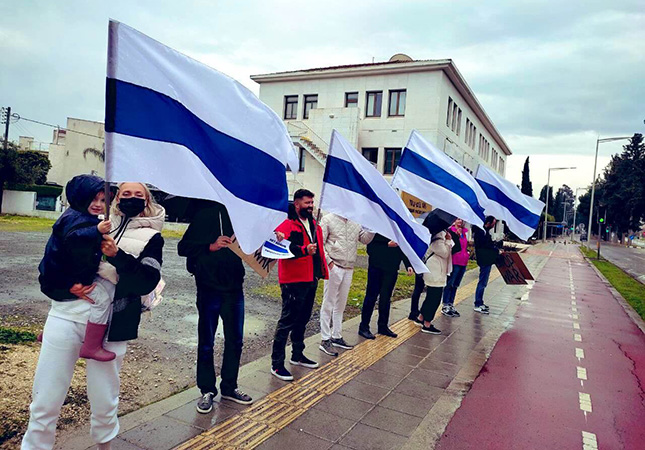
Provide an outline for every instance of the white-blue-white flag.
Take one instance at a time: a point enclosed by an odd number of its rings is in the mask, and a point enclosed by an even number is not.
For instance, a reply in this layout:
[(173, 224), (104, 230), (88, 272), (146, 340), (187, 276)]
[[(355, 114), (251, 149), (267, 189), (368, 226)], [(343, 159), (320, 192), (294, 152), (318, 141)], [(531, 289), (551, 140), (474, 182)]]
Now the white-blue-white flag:
[(332, 136), (324, 174), (320, 208), (326, 211), (332, 212), (355, 222), (396, 242), (409, 260), (416, 273), (426, 273), (427, 269), (422, 259), (428, 248), (430, 240), (429, 230), (415, 221), (400, 197), (378, 170), (334, 129)]
[(545, 205), (542, 201), (525, 195), (513, 184), (483, 165), (479, 164), (475, 178), (489, 200), (485, 209), (486, 214), (505, 221), (510, 230), (522, 240), (528, 240), (538, 227), (541, 213)]
[(254, 253), (287, 216), (288, 198), (286, 166), (298, 167), (298, 159), (283, 121), (249, 90), (233, 79), (170, 48), (121, 23), (110, 21), (109, 27), (105, 125), (106, 135), (106, 179), (113, 182), (134, 181), (152, 184), (164, 191), (180, 196), (213, 200), (226, 205), (240, 246), (245, 253)]
[(485, 219), (484, 211), (487, 198), (473, 177), (462, 167), (443, 152), (438, 149), (415, 130), (413, 130), (406, 146), (392, 180), (392, 185), (427, 202), (434, 208), (438, 208), (481, 228)]

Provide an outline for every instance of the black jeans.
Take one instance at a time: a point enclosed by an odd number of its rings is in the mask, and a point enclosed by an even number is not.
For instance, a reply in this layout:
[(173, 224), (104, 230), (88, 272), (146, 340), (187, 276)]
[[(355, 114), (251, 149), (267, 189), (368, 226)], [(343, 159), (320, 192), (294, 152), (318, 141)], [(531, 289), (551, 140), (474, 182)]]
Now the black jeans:
[(378, 297), (379, 305), (378, 330), (383, 330), (388, 328), (391, 298), (398, 276), (398, 270), (390, 271), (385, 271), (379, 268), (372, 267), (368, 267), (368, 275), (365, 299), (362, 306), (360, 329), (369, 329), (371, 318)]
[(438, 308), (442, 300), (443, 287), (432, 287), (428, 286), (426, 292), (426, 297), (420, 310), (420, 313), (423, 317), (424, 321), (431, 322), (433, 321), (436, 314)]
[(292, 354), (294, 359), (299, 359), (302, 355), (305, 347), (304, 340), (305, 331), (307, 324), (311, 317), (318, 282), (316, 280), (312, 282), (308, 282), (281, 284), (282, 300), (282, 309), (281, 316), (277, 324), (274, 339), (272, 353), (272, 364), (274, 368), (284, 365), (286, 344), (290, 334), (292, 345)]
[(423, 277), (423, 274), (415, 274), (415, 280), (414, 289), (412, 294), (411, 301), (410, 317), (417, 317), (419, 313), (419, 301), (425, 285)]
[(223, 393), (230, 393), (236, 389), (243, 343), (244, 307), (244, 298), (242, 290), (230, 292), (219, 292), (197, 285), (198, 333), (197, 384), (202, 393), (216, 392), (216, 379), (214, 363), (214, 343), (219, 317), (222, 318), (224, 330), (224, 349), (221, 373), (222, 380), (219, 387)]

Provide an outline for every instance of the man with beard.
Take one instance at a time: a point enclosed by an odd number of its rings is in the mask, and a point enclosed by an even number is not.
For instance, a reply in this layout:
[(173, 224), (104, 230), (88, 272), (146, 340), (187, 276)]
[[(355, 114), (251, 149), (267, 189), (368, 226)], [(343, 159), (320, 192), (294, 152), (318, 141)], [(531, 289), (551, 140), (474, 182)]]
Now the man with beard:
[(318, 368), (318, 363), (307, 358), (303, 353), (305, 347), (304, 340), (305, 330), (313, 309), (318, 280), (328, 278), (328, 267), (325, 259), (322, 230), (313, 218), (314, 194), (306, 189), (300, 189), (295, 192), (293, 204), (289, 205), (288, 218), (275, 230), (278, 240), (286, 239), (290, 241), (289, 249), (295, 258), (278, 260), (278, 273), (282, 296), (282, 312), (275, 331), (272, 353), (272, 374), (281, 380), (290, 381), (294, 378), (284, 365), (286, 343), (290, 334), (292, 345), (291, 365), (298, 365), (308, 368)]

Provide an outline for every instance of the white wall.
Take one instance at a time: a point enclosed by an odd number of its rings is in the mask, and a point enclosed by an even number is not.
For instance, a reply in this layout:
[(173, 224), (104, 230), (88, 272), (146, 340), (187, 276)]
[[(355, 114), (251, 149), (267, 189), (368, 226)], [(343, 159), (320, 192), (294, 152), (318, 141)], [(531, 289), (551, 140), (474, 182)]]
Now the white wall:
[(2, 201), (2, 214), (29, 215), (35, 211), (36, 205), (36, 192), (24, 191), (14, 191), (5, 189), (3, 192)]

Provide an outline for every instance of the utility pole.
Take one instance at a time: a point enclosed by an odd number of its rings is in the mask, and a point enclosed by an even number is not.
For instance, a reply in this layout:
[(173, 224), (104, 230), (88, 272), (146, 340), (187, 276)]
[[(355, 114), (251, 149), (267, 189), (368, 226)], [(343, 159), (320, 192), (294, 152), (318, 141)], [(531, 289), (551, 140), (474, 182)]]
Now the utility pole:
[(5, 127), (5, 129), (4, 150), (6, 151), (8, 147), (9, 127), (11, 115), (11, 107), (7, 107), (6, 110), (6, 116), (3, 118), (6, 120)]

